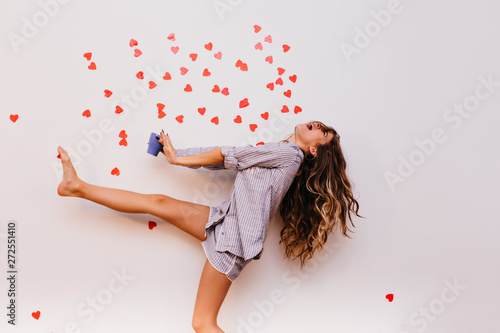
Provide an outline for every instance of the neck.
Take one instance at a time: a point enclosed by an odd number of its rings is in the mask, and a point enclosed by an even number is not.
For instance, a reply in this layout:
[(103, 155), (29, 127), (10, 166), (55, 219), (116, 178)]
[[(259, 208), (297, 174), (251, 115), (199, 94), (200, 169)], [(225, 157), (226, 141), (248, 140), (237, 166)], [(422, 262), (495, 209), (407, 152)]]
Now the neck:
[(303, 152), (306, 156), (307, 154), (307, 147), (303, 147), (303, 146), (299, 141), (299, 144), (296, 140), (295, 133), (289, 137), (286, 141), (295, 143)]

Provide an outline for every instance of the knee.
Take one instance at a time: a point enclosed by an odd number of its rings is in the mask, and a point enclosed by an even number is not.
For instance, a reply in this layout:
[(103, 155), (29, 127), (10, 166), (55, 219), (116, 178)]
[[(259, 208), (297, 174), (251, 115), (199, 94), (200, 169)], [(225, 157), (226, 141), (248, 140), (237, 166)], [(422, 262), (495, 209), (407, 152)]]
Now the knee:
[(162, 194), (151, 194), (151, 196), (155, 201), (159, 202), (163, 202), (167, 201), (170, 197), (167, 196)]
[(153, 200), (155, 203), (163, 206), (171, 202), (172, 198), (166, 195), (160, 194), (151, 194), (151, 196)]
[(202, 328), (202, 325), (198, 322), (193, 319), (192, 323), (192, 327), (193, 329), (196, 333), (200, 333)]
[(199, 316), (194, 316), (192, 322), (192, 327), (196, 333), (212, 332), (216, 331), (213, 329), (218, 328), (217, 324), (204, 318), (198, 317)]

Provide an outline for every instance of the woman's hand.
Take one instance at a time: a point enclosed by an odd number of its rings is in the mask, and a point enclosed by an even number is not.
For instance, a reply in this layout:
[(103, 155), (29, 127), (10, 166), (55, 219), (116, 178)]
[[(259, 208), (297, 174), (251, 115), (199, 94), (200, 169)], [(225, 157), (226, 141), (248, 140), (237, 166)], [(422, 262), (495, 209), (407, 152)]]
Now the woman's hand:
[(176, 154), (176, 150), (173, 146), (169, 137), (168, 134), (163, 133), (163, 132), (164, 131), (160, 132), (160, 138), (156, 140), (163, 145), (163, 150), (161, 150), (161, 154), (162, 153), (166, 156), (167, 160), (170, 164), (177, 165), (178, 165), (179, 161), (179, 157)]

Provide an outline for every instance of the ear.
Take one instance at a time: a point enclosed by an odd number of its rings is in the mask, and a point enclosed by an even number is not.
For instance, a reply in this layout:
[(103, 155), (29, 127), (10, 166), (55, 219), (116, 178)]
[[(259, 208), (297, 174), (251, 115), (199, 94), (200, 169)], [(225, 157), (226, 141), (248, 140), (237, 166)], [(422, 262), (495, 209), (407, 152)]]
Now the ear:
[(312, 156), (315, 157), (317, 152), (317, 149), (314, 147), (309, 147), (309, 151)]

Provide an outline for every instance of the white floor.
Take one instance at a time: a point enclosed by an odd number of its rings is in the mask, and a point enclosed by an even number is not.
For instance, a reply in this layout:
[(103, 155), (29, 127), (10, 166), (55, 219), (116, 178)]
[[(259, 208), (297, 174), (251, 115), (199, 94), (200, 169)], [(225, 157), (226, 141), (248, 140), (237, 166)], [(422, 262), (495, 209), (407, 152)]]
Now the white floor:
[[(338, 129), (362, 219), (356, 219), (352, 240), (333, 234), (325, 250), (300, 273), (297, 262), (282, 262), (283, 249), (279, 242), (279, 218), (272, 220), (262, 259), (247, 266), (231, 288), (219, 314), (219, 325), (227, 332), (284, 332), (349, 333), (494, 332), (498, 309), (500, 269), (498, 263), (500, 227), (498, 198), (500, 158), (498, 153), (500, 94), (499, 4), (494, 1), (409, 0), (393, 1), (120, 1), (4, 0), (0, 5), (1, 62), (0, 163), (0, 243), (4, 279), (0, 278), (1, 332), (192, 332), (191, 321), (200, 274), (206, 258), (199, 241), (152, 215), (120, 213), (82, 199), (58, 197), (56, 190), (61, 178), (57, 145), (69, 150), (79, 176), (90, 183), (144, 193), (159, 193), (208, 205), (218, 205), (228, 197), (235, 174), (229, 171), (194, 170), (169, 165), (160, 154), (158, 159), (146, 153), (149, 134), (163, 129), (170, 134), (175, 147), (252, 144), (282, 140), (293, 131), (296, 124), (318, 119)], [(7, 247), (8, 221), (16, 221), (16, 326), (7, 323), (8, 289)], [(230, 90), (228, 96), (210, 91), (215, 84)], [(265, 86), (281, 77), (284, 82), (272, 91)], [(247, 64), (248, 72), (236, 68), (237, 59)], [(159, 118), (158, 103), (164, 104), (164, 117)], [(248, 98), (249, 106), (238, 108), (242, 99)], [(120, 145), (124, 129), (128, 146)], [(108, 99), (103, 96), (106, 89), (114, 93)], [(140, 70), (145, 74), (142, 81), (135, 76)], [(150, 231), (149, 220), (159, 225)], [(286, 70), (281, 76), (276, 72), (279, 66)], [(162, 79), (168, 70), (172, 80)], [(212, 75), (201, 75), (206, 67)], [(115, 113), (117, 104), (125, 111)], [(243, 123), (233, 122), (239, 114)], [(150, 80), (158, 86), (148, 89)], [(284, 104), (291, 111), (281, 113)], [(250, 123), (259, 126), (252, 133)], [(193, 91), (183, 91), (188, 83)], [(392, 303), (385, 295), (394, 294)], [(197, 53), (196, 62), (188, 56)], [(94, 61), (96, 70), (87, 68)], [(180, 67), (189, 71), (181, 76)], [(197, 110), (206, 107), (204, 116)]]

